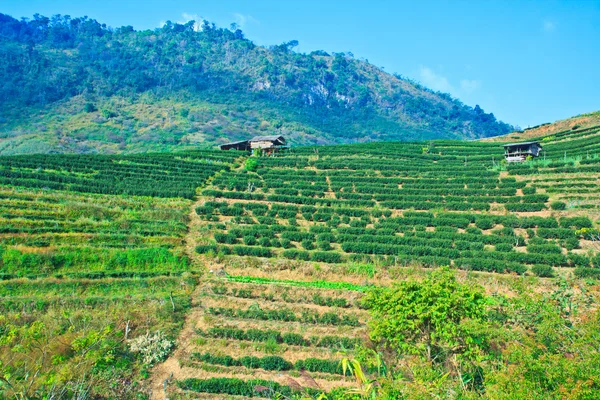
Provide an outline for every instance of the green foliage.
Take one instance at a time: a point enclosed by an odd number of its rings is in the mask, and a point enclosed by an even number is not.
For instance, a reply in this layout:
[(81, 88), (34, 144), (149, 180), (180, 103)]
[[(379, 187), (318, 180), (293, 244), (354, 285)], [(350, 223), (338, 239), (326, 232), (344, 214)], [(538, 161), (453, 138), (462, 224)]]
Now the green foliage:
[(547, 265), (540, 264), (536, 264), (532, 266), (531, 271), (537, 276), (550, 278), (555, 276), (555, 274), (551, 266)]
[[(241, 31), (218, 28), (206, 21), (200, 31), (191, 24), (170, 23), (153, 30), (136, 31), (127, 27), (112, 29), (92, 19), (57, 15), (50, 18), (39, 16), (31, 20), (18, 20), (3, 14), (0, 19), (1, 44), (0, 53), (7, 64), (2, 73), (1, 110), (13, 122), (1, 133), (36, 132), (9, 141), (1, 151), (16, 153), (36, 152), (36, 143), (45, 142), (44, 152), (67, 151), (72, 152), (165, 150), (184, 147), (196, 142), (199, 132), (204, 142), (220, 144), (226, 136), (230, 139), (245, 139), (264, 133), (265, 127), (284, 128), (300, 143), (345, 143), (367, 137), (391, 140), (414, 140), (424, 138), (457, 138), (466, 136), (461, 127), (469, 124), (469, 137), (491, 136), (508, 132), (513, 128), (477, 107), (469, 107), (447, 94), (436, 93), (408, 80), (395, 77), (342, 53), (332, 56), (296, 53), (288, 43), (270, 48), (261, 47), (246, 39)], [(58, 142), (65, 131), (77, 140)], [(93, 102), (99, 113), (83, 107)], [(36, 47), (36, 52), (28, 52), (28, 46)], [(313, 90), (319, 85), (323, 86), (323, 92)], [(229, 60), (223, 69), (223, 59)]]
[(250, 172), (254, 172), (258, 169), (259, 165), (259, 161), (257, 157), (250, 157), (246, 159), (244, 167), (245, 170)]
[(373, 316), (369, 325), (371, 329), (370, 335), (373, 340), (402, 354), (418, 354), (436, 362), (442, 362), (454, 354), (469, 358), (475, 356), (480, 345), (468, 328), (466, 321), (480, 321), (484, 320), (486, 299), (480, 290), (458, 283), (453, 273), (446, 268), (433, 271), (424, 281), (404, 281), (390, 288), (377, 288), (366, 294), (365, 303)]
[(566, 203), (559, 201), (555, 201), (550, 203), (550, 206), (552, 210), (565, 210), (566, 208)]
[(260, 342), (274, 341), (276, 343), (281, 343), (296, 346), (311, 346), (343, 350), (353, 349), (361, 344), (361, 338), (352, 338), (340, 336), (315, 336), (306, 338), (299, 334), (287, 332), (283, 333), (273, 330), (250, 329), (246, 330), (230, 327), (213, 327), (205, 331), (197, 331), (200, 335), (213, 338), (222, 338)]
[(45, 155), (0, 157), (0, 183), (37, 189), (67, 190), (87, 193), (135, 195), (140, 196), (194, 198), (197, 188), (217, 172), (228, 169), (235, 156), (214, 152), (193, 151), (175, 154), (153, 153), (125, 156), (73, 155)]
[[(258, 379), (246, 381), (236, 378), (214, 378), (204, 379), (188, 378), (182, 381), (177, 381), (178, 386), (185, 390), (189, 390), (201, 393), (224, 394), (235, 395), (247, 397), (263, 397), (272, 398), (278, 396), (286, 396), (288, 398), (300, 390), (285, 386), (273, 381), (261, 380)], [(308, 388), (305, 391), (312, 395), (316, 396), (321, 392), (317, 390)]]
[(199, 354), (201, 353), (192, 353), (192, 359), (212, 364), (216, 364), (228, 366), (242, 366), (253, 369), (256, 368), (261, 368), (270, 371), (286, 371), (291, 370), (294, 366), (293, 364), (278, 356), (271, 356), (259, 357), (247, 356), (236, 359), (229, 356), (218, 356), (207, 353)]

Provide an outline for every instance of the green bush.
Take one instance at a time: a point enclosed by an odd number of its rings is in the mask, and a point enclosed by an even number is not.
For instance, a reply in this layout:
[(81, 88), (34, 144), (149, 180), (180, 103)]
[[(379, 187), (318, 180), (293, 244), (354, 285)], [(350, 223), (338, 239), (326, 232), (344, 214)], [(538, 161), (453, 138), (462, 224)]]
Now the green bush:
[(257, 170), (259, 166), (259, 162), (257, 157), (249, 157), (245, 162), (244, 169), (247, 171), (253, 172)]
[(256, 237), (251, 235), (247, 235), (243, 237), (243, 241), (245, 245), (251, 246), (256, 245), (257, 241)]
[(250, 246), (245, 246), (237, 245), (233, 247), (233, 251), (236, 255), (243, 256), (268, 257), (272, 257), (272, 253), (269, 248)]
[(589, 267), (590, 265), (590, 260), (587, 256), (573, 253), (569, 253), (568, 256), (569, 263), (571, 266), (578, 267)]
[(217, 243), (230, 244), (234, 244), (238, 241), (236, 235), (232, 234), (219, 233), (215, 233), (214, 236), (215, 240)]
[(542, 264), (536, 264), (531, 267), (531, 270), (536, 276), (541, 277), (546, 277), (550, 278), (555, 276), (554, 272), (551, 266)]
[(600, 268), (578, 267), (574, 270), (574, 275), (579, 278), (591, 278), (600, 279)]
[(566, 208), (566, 203), (559, 201), (554, 201), (550, 203), (550, 206), (552, 210), (565, 210)]
[[(278, 396), (291, 397), (297, 390), (273, 381), (262, 380), (258, 379), (245, 381), (237, 378), (210, 378), (206, 379), (189, 378), (176, 382), (181, 389), (201, 393), (224, 394), (248, 397), (267, 397), (272, 398)], [(312, 396), (318, 396), (320, 391), (309, 388), (302, 389)]]
[(283, 257), (290, 259), (294, 259), (307, 261), (310, 260), (310, 253), (307, 251), (302, 251), (294, 249), (288, 249), (283, 252)]
[(513, 250), (513, 248), (512, 244), (506, 243), (499, 243), (495, 245), (495, 247), (496, 251), (505, 252), (509, 252)]
[(301, 246), (306, 250), (310, 250), (314, 249), (314, 246), (312, 240), (311, 240), (306, 239), (301, 241)]
[(316, 251), (311, 254), (310, 259), (311, 261), (331, 263), (338, 263), (342, 262), (342, 258), (340, 254), (336, 252), (320, 251)]

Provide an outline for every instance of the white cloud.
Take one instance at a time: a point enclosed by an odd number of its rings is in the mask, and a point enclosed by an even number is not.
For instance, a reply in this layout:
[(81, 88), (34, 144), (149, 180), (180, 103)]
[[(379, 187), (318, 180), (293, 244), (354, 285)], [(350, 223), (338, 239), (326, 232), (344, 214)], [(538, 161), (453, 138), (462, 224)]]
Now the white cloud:
[(452, 93), (454, 92), (454, 88), (446, 77), (437, 73), (428, 67), (421, 66), (419, 74), (420, 74), (420, 78), (423, 84), (431, 89), (438, 91)]
[(471, 95), (475, 94), (482, 86), (482, 80), (462, 78), (457, 84), (452, 82), (445, 76), (429, 67), (421, 66), (419, 72), (421, 84), (433, 90), (451, 94), (454, 97), (463, 99), (469, 99)]
[[(175, 23), (180, 24), (185, 24), (191, 21), (195, 21), (194, 26), (194, 30), (198, 31), (202, 30), (202, 21), (208, 18), (203, 17), (198, 14), (193, 14), (185, 12), (183, 12), (180, 19), (176, 20)], [(162, 27), (165, 25), (166, 21), (161, 21), (158, 27)]]
[(545, 20), (544, 22), (543, 20), (543, 30), (546, 32), (552, 32), (556, 30), (556, 25), (553, 21), (549, 20)]
[(236, 13), (234, 14), (235, 22), (241, 30), (249, 24), (259, 24), (260, 22), (256, 19), (250, 15), (245, 15), (240, 13)]
[(472, 93), (477, 90), (481, 87), (481, 81), (477, 80), (462, 79), (460, 82), (460, 91), (463, 93), (468, 94)]

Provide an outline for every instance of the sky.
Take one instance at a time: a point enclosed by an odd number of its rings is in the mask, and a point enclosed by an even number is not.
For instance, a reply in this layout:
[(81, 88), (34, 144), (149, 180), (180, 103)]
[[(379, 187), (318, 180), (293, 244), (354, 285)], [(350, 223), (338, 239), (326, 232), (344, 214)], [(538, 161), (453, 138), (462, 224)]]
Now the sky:
[(56, 14), (91, 17), (114, 28), (130, 24), (137, 30), (158, 28), (166, 21), (183, 22), (206, 19), (224, 28), (235, 22), (249, 39), (260, 45), (272, 45), (294, 40), (300, 41), (296, 51), (350, 52), (391, 73), (398, 73), (432, 89), (449, 93), (470, 106), (480, 105), (486, 112), (493, 112), (498, 119), (524, 128), (600, 109), (600, 0), (538, 1), (497, 0), (476, 1), (332, 0), (274, 1), (268, 0), (173, 0), (169, 1), (101, 0), (0, 0), (0, 12), (17, 18), (30, 17), (36, 13), (48, 16)]

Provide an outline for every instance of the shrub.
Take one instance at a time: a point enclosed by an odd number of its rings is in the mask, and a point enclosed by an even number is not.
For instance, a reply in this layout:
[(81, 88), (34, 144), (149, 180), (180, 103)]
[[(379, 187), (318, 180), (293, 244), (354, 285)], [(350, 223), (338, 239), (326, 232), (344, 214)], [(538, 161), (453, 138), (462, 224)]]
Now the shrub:
[(238, 245), (233, 247), (233, 251), (236, 255), (243, 256), (268, 257), (272, 257), (272, 251), (268, 248), (260, 247), (244, 246)]
[(518, 212), (533, 212), (540, 211), (544, 209), (545, 209), (545, 205), (542, 203), (506, 203), (505, 207), (507, 211)]
[[(340, 361), (312, 358), (308, 358), (304, 360), (299, 360), (294, 364), (294, 368), (298, 370), (305, 370), (311, 372), (321, 372), (333, 374), (343, 374), (343, 369)], [(345, 373), (350, 374), (349, 369)]]
[(215, 233), (214, 236), (215, 240), (217, 243), (230, 244), (234, 244), (238, 241), (236, 235), (229, 233), (228, 234), (222, 233)]
[(310, 259), (311, 261), (331, 263), (338, 263), (342, 261), (342, 258), (340, 254), (336, 252), (318, 251), (311, 253)]
[(495, 245), (495, 247), (496, 251), (505, 252), (509, 252), (513, 250), (513, 246), (511, 244), (507, 243), (499, 243)]
[(518, 274), (519, 275), (523, 275), (528, 269), (525, 265), (515, 262), (508, 262), (506, 265), (506, 270), (509, 272), (514, 272)]
[(321, 249), (319, 250), (328, 251), (332, 249), (332, 248), (329, 241), (317, 241), (317, 248)]
[(561, 228), (572, 228), (578, 230), (584, 228), (592, 228), (593, 225), (591, 220), (587, 217), (577, 216), (579, 217), (564, 217), (560, 218), (560, 224)]
[(293, 249), (288, 249), (283, 252), (283, 257), (290, 259), (294, 259), (307, 261), (310, 260), (310, 253), (306, 251), (302, 251)]
[(550, 206), (552, 210), (565, 210), (566, 208), (566, 203), (559, 201), (555, 201), (550, 203)]
[(258, 239), (258, 244), (263, 247), (270, 247), (271, 245), (271, 241), (269, 238), (265, 237), (262, 237)]
[(285, 333), (281, 335), (281, 342), (290, 345), (303, 346), (307, 346), (309, 343), (309, 341), (305, 339), (302, 335), (293, 333)]
[(561, 242), (562, 246), (566, 248), (568, 250), (578, 249), (580, 246), (579, 240), (575, 237), (571, 237), (566, 239)]
[(254, 157), (249, 157), (246, 161), (244, 166), (244, 170), (253, 172), (257, 170), (259, 165), (258, 158)]
[(554, 272), (551, 266), (543, 264), (536, 264), (532, 266), (531, 270), (536, 276), (541, 277), (546, 277), (550, 278), (555, 276)]
[(470, 336), (468, 329), (464, 329), (465, 320), (484, 321), (486, 317), (486, 298), (479, 288), (460, 284), (452, 271), (444, 268), (435, 271), (423, 281), (402, 281), (392, 288), (376, 288), (367, 294), (365, 301), (373, 317), (370, 323), (372, 340), (379, 340), (405, 354), (421, 354), (429, 360), (437, 358), (439, 363), (455, 349), (457, 343), (464, 343), (461, 353), (467, 358), (469, 349), (476, 350), (479, 345), (477, 340)]
[(243, 237), (244, 244), (250, 246), (256, 245), (257, 241), (255, 236), (249, 235), (247, 235)]
[(208, 353), (201, 354), (199, 353), (192, 354), (192, 358), (207, 363), (228, 366), (242, 366), (253, 369), (260, 368), (271, 371), (286, 371), (293, 368), (293, 364), (278, 356), (269, 356), (263, 357), (247, 356), (236, 359), (230, 356), (224, 356), (212, 355)]
[(153, 334), (148, 333), (146, 334), (130, 340), (129, 345), (130, 351), (134, 353), (139, 353), (142, 357), (143, 364), (150, 366), (165, 359), (168, 355), (170, 351), (174, 346), (175, 342), (169, 339), (161, 332), (159, 330)]
[[(298, 390), (290, 387), (282, 385), (276, 382), (258, 379), (245, 381), (237, 378), (210, 378), (206, 379), (188, 378), (177, 382), (178, 386), (184, 390), (189, 390), (201, 393), (224, 394), (241, 396), (246, 397), (280, 397), (289, 398)], [(312, 396), (318, 396), (320, 391), (309, 388), (302, 389)], [(273, 394), (278, 392), (278, 396)]]
[(306, 239), (301, 241), (301, 245), (304, 249), (309, 250), (315, 249), (314, 248), (314, 246), (312, 240), (311, 240)]
[(569, 253), (568, 256), (569, 263), (571, 266), (578, 267), (589, 267), (590, 265), (590, 259), (584, 255), (577, 254), (573, 253)]
[(600, 279), (600, 268), (595, 268), (577, 267), (574, 272), (574, 275), (579, 278), (591, 278)]
[(487, 218), (481, 217), (483, 218), (478, 217), (475, 223), (478, 228), (483, 230), (487, 230), (491, 229), (495, 224), (492, 218)]
[(205, 254), (210, 252), (217, 253), (217, 246), (215, 245), (200, 245), (196, 247), (196, 252), (200, 254)]
[(553, 244), (541, 244), (539, 245), (531, 244), (527, 246), (527, 250), (529, 253), (546, 254), (561, 254), (563, 250), (559, 247)]

